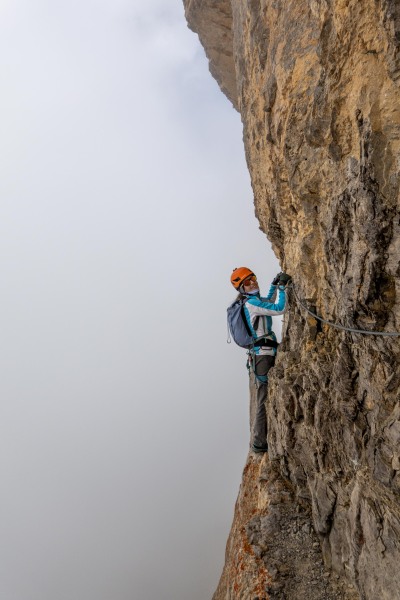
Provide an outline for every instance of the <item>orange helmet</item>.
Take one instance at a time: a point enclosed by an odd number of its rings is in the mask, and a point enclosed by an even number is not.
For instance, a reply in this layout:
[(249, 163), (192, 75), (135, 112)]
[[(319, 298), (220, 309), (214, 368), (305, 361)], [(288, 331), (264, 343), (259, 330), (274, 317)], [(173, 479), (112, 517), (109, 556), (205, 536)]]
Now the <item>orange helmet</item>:
[(255, 274), (252, 271), (246, 267), (240, 267), (234, 269), (231, 276), (231, 282), (235, 289), (239, 289), (245, 279), (250, 276)]

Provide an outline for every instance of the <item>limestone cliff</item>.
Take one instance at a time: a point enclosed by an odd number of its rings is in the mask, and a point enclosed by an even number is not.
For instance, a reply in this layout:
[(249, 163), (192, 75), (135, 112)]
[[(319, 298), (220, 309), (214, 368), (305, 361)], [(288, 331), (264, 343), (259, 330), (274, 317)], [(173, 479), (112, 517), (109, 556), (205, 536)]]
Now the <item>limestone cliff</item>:
[[(293, 275), (298, 297), (322, 318), (361, 330), (400, 331), (400, 241), (399, 186), (400, 158), (400, 0), (184, 0), (188, 24), (197, 32), (209, 58), (211, 72), (242, 117), (245, 149), (258, 219), (285, 271)], [(225, 569), (213, 600), (362, 598), (368, 600), (400, 600), (400, 455), (399, 338), (379, 337), (340, 331), (309, 317), (292, 294), (279, 357), (271, 379), (268, 412), (270, 457), (248, 459), (227, 549)]]

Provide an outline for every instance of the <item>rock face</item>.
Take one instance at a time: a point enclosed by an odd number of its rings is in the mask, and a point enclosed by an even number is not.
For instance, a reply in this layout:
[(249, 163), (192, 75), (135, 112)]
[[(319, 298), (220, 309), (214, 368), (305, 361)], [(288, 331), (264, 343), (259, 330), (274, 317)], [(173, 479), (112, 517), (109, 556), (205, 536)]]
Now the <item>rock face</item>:
[[(368, 600), (400, 600), (400, 338), (346, 332), (321, 323), (307, 313), (300, 302), (324, 319), (352, 328), (373, 331), (400, 331), (400, 225), (399, 202), (400, 138), (400, 1), (394, 0), (184, 0), (186, 15), (191, 28), (198, 33), (210, 60), (210, 71), (242, 116), (245, 150), (252, 182), (256, 214), (284, 270), (293, 275), (294, 283), (277, 363), (270, 380), (270, 396), (268, 408), (270, 454), (259, 465), (253, 455), (249, 457), (227, 549), (227, 563), (214, 600), (262, 600), (268, 597), (292, 599), (353, 598), (352, 584), (357, 591), (357, 597)], [(312, 536), (317, 535), (328, 575), (315, 575), (317, 583), (303, 592), (279, 572), (279, 560), (271, 558), (280, 544), (285, 551), (286, 529), (303, 531), (308, 560), (314, 560)], [(276, 525), (272, 516), (278, 514), (271, 500), (278, 480), (288, 493)], [(267, 482), (261, 486), (245, 474), (250, 471)], [(307, 514), (311, 518), (314, 532), (306, 533)], [(295, 524), (289, 520), (287, 506), (298, 516)], [(248, 557), (248, 562), (237, 562), (240, 548)], [(253, 506), (249, 510), (242, 508), (244, 497)], [(337, 575), (340, 586), (334, 589), (331, 583)], [(302, 579), (300, 564), (295, 578)], [(257, 578), (260, 588), (251, 587)]]

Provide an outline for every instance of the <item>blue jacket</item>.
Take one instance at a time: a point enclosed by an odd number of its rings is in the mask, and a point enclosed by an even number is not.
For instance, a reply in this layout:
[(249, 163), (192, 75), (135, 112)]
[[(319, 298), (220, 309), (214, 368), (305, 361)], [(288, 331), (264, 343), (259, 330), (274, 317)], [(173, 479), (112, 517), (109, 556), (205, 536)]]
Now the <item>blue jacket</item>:
[[(246, 294), (246, 301), (244, 305), (244, 312), (251, 332), (254, 338), (261, 337), (267, 335), (276, 341), (276, 337), (272, 329), (272, 316), (277, 316), (285, 313), (286, 299), (285, 289), (271, 284), (267, 297), (262, 297), (258, 294), (252, 295)], [(254, 352), (258, 355), (275, 355), (277, 349), (265, 347), (256, 347)], [(277, 303), (274, 303), (278, 289), (279, 289), (279, 298)], [(254, 328), (255, 320), (260, 315), (258, 322), (257, 329)]]

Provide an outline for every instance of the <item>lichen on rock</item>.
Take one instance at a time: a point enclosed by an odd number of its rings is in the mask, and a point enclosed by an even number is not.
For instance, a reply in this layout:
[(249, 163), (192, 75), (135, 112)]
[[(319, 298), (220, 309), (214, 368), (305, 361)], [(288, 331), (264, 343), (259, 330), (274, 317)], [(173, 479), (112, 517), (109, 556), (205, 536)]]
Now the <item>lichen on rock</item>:
[[(357, 329), (400, 332), (400, 225), (399, 202), (400, 150), (400, 3), (394, 0), (228, 0), (184, 0), (189, 27), (198, 32), (210, 61), (210, 70), (242, 116), (245, 152), (253, 189), (256, 214), (284, 270), (292, 274), (299, 298), (322, 318)], [(268, 406), (270, 463), (289, 488), (293, 504), (309, 514), (327, 570), (339, 577), (338, 597), (391, 600), (400, 600), (400, 484), (400, 348), (398, 338), (367, 336), (334, 329), (308, 316), (291, 292), (277, 364), (271, 374)], [(285, 539), (285, 530), (265, 520), (261, 487), (253, 487), (247, 491), (263, 506), (241, 529), (255, 556), (250, 570), (259, 567), (264, 583), (259, 600), (273, 593), (267, 584), (275, 568), (265, 562), (262, 549)], [(233, 589), (225, 570), (214, 600), (255, 598), (258, 594)], [(302, 595), (288, 584), (273, 592), (286, 599), (325, 598), (312, 586)], [(227, 566), (237, 551), (231, 537)], [(245, 477), (240, 494), (246, 494)]]

